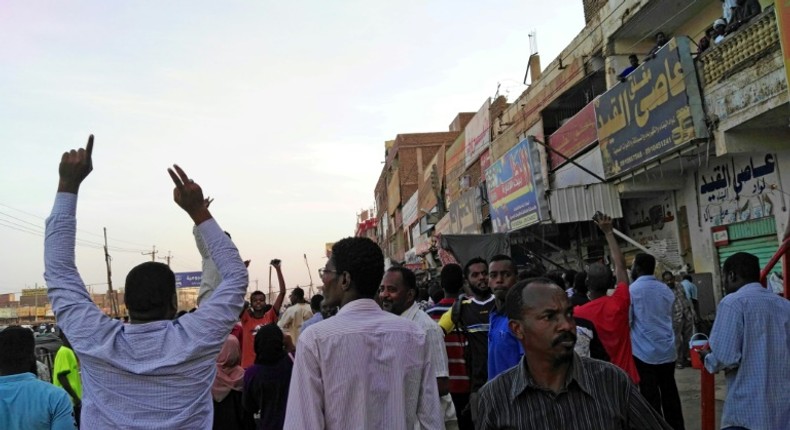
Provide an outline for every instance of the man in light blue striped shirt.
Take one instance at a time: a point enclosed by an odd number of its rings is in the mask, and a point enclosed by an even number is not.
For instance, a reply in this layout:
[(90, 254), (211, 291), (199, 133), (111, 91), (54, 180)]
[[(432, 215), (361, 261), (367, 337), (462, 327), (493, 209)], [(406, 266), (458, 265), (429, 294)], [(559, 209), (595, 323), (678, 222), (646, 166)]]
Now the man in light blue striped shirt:
[(702, 352), (706, 369), (710, 372), (725, 371), (728, 388), (721, 419), (721, 428), (776, 429), (786, 429), (790, 423), (790, 403), (785, 395), (790, 383), (790, 364), (787, 359), (790, 354), (790, 301), (772, 293), (759, 283), (760, 269), (758, 258), (751, 254), (740, 252), (729, 257), (725, 262), (722, 269), (723, 282), (728, 295), (720, 302), (710, 338), (710, 353)]
[(204, 429), (211, 428), (213, 420), (211, 387), (216, 371), (216, 358), (242, 308), (248, 275), (237, 249), (212, 217), (204, 201), (201, 188), (177, 166), (168, 170), (175, 184), (174, 199), (192, 218), (206, 243), (223, 280), (212, 296), (202, 303), (197, 311), (173, 321), (176, 311), (175, 276), (165, 264), (151, 262), (142, 264), (132, 269), (126, 279), (125, 296), (131, 324), (125, 325), (104, 315), (92, 301), (75, 266), (75, 242), (77, 194), (81, 183), (92, 169), (93, 135), (85, 149), (73, 150), (63, 154), (59, 168), (60, 180), (53, 210), (46, 223), (45, 252), (45, 277), (50, 301), (59, 324), (70, 340), (81, 362), (83, 383), (82, 427), (90, 429)]

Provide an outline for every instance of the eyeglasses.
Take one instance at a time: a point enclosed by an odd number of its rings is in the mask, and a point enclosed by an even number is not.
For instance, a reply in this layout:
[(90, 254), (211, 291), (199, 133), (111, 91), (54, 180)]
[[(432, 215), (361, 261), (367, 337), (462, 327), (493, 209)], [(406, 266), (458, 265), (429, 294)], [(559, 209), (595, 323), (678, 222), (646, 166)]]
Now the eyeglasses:
[(319, 268), (318, 271), (320, 277), (323, 277), (325, 273), (333, 273), (338, 274), (341, 273), (335, 270), (332, 270), (324, 268)]

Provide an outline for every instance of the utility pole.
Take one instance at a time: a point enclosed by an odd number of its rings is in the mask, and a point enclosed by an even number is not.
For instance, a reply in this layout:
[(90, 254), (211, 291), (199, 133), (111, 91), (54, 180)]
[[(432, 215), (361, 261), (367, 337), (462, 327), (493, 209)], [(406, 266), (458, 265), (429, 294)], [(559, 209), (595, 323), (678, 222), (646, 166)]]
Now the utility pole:
[(303, 254), (303, 255), (308, 274), (310, 280), (309, 289), (309, 296), (312, 297), (313, 293), (313, 281), (311, 273), (306, 255), (306, 253)]
[(156, 255), (158, 252), (156, 249), (155, 245), (153, 245), (152, 250), (151, 252), (141, 252), (141, 255), (151, 255), (151, 261), (155, 261), (156, 257)]
[(168, 267), (170, 266), (170, 262), (172, 258), (171, 251), (168, 251), (168, 255), (164, 257), (161, 257), (159, 258), (165, 260)]
[(111, 316), (114, 318), (119, 316), (119, 309), (118, 305), (117, 298), (113, 290), (111, 276), (111, 258), (108, 252), (107, 238), (106, 227), (103, 229), (104, 233), (104, 245), (105, 259), (107, 270), (107, 274), (108, 290), (107, 294), (110, 302), (110, 308)]

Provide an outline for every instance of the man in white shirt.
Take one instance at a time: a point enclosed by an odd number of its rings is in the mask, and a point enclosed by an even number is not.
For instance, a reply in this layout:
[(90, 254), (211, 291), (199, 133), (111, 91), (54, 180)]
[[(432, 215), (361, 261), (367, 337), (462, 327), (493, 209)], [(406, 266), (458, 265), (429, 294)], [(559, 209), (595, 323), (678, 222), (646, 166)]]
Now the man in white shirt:
[(332, 246), (332, 256), (320, 271), (326, 304), (342, 307), (335, 316), (312, 327), (300, 335), (289, 394), (284, 428), (320, 430), (325, 429), (384, 429), (403, 430), (444, 428), (436, 382), (425, 331), (412, 322), (383, 311), (374, 300), (384, 269), (384, 259), (380, 247), (369, 238), (356, 237), (342, 239)]
[(446, 430), (458, 429), (458, 422), (455, 409), (449, 391), (449, 370), (443, 330), (426, 312), (422, 311), (416, 301), (418, 293), (416, 277), (412, 271), (403, 267), (394, 266), (387, 270), (381, 282), (379, 293), (379, 298), (384, 310), (417, 323), (426, 332), (431, 361), (436, 377), (437, 385), (442, 407)]
[(293, 289), (289, 298), (292, 304), (283, 314), (278, 322), (278, 326), (282, 329), (284, 333), (290, 336), (294, 344), (297, 344), (303, 323), (311, 318), (313, 315), (310, 305), (304, 300), (304, 289), (297, 287)]

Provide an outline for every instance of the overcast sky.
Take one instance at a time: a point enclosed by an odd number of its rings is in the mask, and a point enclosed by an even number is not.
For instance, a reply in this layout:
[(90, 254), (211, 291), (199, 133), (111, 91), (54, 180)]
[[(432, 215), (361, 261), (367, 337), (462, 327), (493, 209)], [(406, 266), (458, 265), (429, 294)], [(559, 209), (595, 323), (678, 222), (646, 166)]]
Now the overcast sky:
[(120, 288), (129, 269), (151, 257), (140, 254), (156, 246), (160, 258), (172, 253), (171, 266), (175, 272), (201, 270), (191, 231), (191, 219), (172, 202), (172, 183), (165, 168), (178, 162), (215, 200), (211, 210), (221, 226), (231, 233), (244, 258), (253, 260), (250, 270), (251, 287), (268, 288), (268, 260), (281, 257), (288, 287), (310, 283), (302, 254), (307, 254), (314, 283), (321, 283), (315, 270), (324, 265), (324, 244), (353, 234), (357, 212), (373, 205), (373, 190), (384, 160), (384, 142), (399, 133), (445, 131), (458, 111), (476, 111), (487, 97), (494, 96), (499, 82), (511, 101), (520, 94), (529, 52), (528, 33), (536, 29), (544, 68), (584, 27), (582, 0), (408, 1), (145, 1), (127, 2), (83, 1), (37, 2), (10, 0), (0, 8), (0, 138), (0, 238), (4, 249), (0, 264), (0, 294), (43, 283), (43, 227), (56, 191), (58, 159), (63, 151), (84, 145), (90, 132), (95, 134), (94, 170), (79, 192), (77, 264), (86, 283), (98, 292), (107, 289), (101, 231), (107, 226), (113, 264), (113, 284)]

